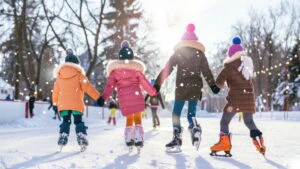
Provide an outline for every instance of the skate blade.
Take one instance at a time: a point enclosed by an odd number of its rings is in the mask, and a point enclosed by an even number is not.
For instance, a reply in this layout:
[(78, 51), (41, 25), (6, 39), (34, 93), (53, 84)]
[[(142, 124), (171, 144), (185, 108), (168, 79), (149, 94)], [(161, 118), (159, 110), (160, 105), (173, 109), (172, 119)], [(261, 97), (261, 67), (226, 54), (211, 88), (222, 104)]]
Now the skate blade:
[(62, 152), (62, 150), (64, 146), (65, 145), (59, 145), (59, 152)]
[(265, 151), (261, 151), (260, 153), (262, 154), (264, 158), (266, 158), (265, 153)]
[(232, 154), (229, 152), (225, 152), (225, 154), (217, 154), (217, 152), (216, 151), (212, 151), (210, 154), (211, 156), (222, 157), (232, 157)]
[(133, 146), (128, 146), (129, 150), (129, 152), (130, 154), (133, 150)]
[(141, 147), (139, 146), (135, 147), (137, 148), (137, 154), (140, 155), (141, 151)]
[(174, 153), (178, 153), (182, 152), (181, 148), (179, 147), (171, 147), (166, 149), (166, 153), (170, 153), (170, 154)]
[(201, 133), (197, 132), (195, 135), (195, 137), (198, 139), (193, 143), (195, 144), (193, 144), (197, 151), (198, 151), (199, 147), (200, 147), (201, 139)]
[(195, 141), (197, 142), (194, 142), (194, 146), (198, 152), (200, 146), (200, 142), (199, 141)]

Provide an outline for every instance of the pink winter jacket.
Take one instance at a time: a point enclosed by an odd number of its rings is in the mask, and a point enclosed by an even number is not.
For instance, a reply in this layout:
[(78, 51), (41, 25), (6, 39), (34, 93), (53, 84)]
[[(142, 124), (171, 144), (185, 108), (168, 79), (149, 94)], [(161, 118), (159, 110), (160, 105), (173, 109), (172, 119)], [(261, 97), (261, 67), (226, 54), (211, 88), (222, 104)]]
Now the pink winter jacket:
[(107, 74), (109, 75), (107, 83), (102, 96), (105, 101), (109, 97), (116, 87), (119, 101), (119, 106), (123, 116), (125, 116), (143, 111), (145, 107), (144, 97), (142, 92), (141, 87), (150, 95), (153, 96), (158, 94), (152, 86), (145, 77), (143, 73), (145, 70), (145, 65), (140, 61), (136, 60), (124, 61), (118, 60), (114, 60), (108, 63), (107, 70)]

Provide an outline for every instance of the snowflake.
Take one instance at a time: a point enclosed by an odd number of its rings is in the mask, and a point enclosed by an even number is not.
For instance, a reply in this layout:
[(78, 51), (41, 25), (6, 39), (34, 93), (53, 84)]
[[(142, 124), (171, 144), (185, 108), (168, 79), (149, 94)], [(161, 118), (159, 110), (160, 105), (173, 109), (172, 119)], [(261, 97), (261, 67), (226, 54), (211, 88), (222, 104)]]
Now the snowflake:
[(185, 85), (182, 83), (180, 83), (180, 86), (183, 87)]
[(137, 91), (136, 90), (135, 95), (139, 95), (139, 92)]
[(87, 83), (87, 80), (85, 79), (84, 78), (83, 83)]

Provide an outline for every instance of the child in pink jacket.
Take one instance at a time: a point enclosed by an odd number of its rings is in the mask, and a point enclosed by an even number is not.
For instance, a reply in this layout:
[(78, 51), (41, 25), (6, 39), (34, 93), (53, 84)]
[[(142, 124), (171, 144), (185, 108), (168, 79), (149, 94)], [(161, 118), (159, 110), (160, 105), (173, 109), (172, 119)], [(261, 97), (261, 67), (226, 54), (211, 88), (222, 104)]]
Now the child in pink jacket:
[(141, 90), (142, 86), (148, 94), (152, 96), (158, 94), (156, 91), (144, 76), (145, 66), (143, 62), (134, 59), (134, 54), (132, 50), (129, 46), (128, 41), (123, 41), (119, 53), (119, 60), (113, 60), (108, 63), (107, 68), (108, 80), (102, 96), (101, 97), (98, 102), (99, 106), (103, 106), (105, 100), (108, 99), (112, 92), (116, 89), (118, 94), (119, 102), (119, 107), (123, 116), (126, 116), (126, 127), (124, 132), (125, 136), (126, 145), (130, 147), (130, 152), (132, 149), (133, 144), (139, 148), (143, 146), (144, 134), (142, 123), (142, 113), (144, 110), (145, 103), (143, 94)]

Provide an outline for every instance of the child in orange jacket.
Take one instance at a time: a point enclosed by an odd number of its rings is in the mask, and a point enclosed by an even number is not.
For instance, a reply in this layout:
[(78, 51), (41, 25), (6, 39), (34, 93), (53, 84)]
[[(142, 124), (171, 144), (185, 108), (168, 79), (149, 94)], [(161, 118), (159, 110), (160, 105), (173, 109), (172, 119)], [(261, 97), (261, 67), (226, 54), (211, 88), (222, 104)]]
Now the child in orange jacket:
[(61, 65), (56, 69), (55, 74), (56, 80), (54, 84), (54, 88), (52, 94), (53, 106), (57, 106), (58, 111), (59, 115), (63, 118), (63, 122), (60, 126), (58, 145), (63, 146), (67, 145), (70, 130), (71, 118), (72, 114), (74, 118), (74, 121), (78, 144), (82, 147), (82, 150), (84, 150), (88, 144), (88, 142), (86, 138), (87, 134), (87, 128), (82, 120), (82, 116), (84, 111), (84, 93), (86, 93), (96, 101), (100, 96), (100, 94), (93, 86), (88, 80), (83, 69), (79, 64), (79, 60), (73, 53), (71, 49), (67, 50), (67, 55), (65, 59), (65, 63)]

